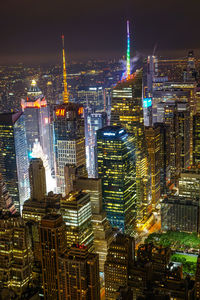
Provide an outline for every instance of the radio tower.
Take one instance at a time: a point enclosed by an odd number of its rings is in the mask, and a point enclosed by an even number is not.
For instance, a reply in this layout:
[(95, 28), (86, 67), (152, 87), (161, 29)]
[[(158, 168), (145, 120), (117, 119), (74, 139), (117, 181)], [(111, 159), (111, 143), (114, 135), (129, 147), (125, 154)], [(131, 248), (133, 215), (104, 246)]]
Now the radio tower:
[(130, 79), (130, 37), (129, 24), (129, 20), (127, 20), (127, 55), (126, 70), (126, 79)]
[(69, 101), (69, 94), (67, 88), (67, 80), (66, 67), (65, 56), (64, 41), (64, 35), (62, 35), (62, 39), (63, 55), (63, 84), (64, 88), (63, 95), (63, 101), (64, 103), (68, 103)]

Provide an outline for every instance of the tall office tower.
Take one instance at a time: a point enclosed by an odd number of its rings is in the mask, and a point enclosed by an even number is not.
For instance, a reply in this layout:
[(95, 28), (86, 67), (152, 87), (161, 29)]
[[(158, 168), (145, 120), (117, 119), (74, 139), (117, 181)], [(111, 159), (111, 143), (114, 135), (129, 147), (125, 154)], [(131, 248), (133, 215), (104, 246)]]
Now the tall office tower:
[(134, 244), (134, 239), (130, 237), (120, 234), (118, 234), (115, 240), (111, 243), (109, 248), (108, 253), (105, 264), (105, 291), (106, 299), (112, 300), (116, 299), (116, 294), (118, 290), (121, 286), (126, 286), (128, 282), (129, 271), (131, 266), (134, 262), (134, 253), (135, 249)]
[(200, 171), (199, 167), (193, 167), (193, 166), (189, 168), (191, 169), (184, 170), (180, 175), (179, 182), (179, 195), (183, 197), (187, 197), (195, 199), (198, 198), (200, 199)]
[(166, 192), (167, 186), (166, 186), (169, 179), (170, 173), (170, 167), (169, 162), (170, 154), (170, 150), (168, 146), (169, 136), (170, 133), (168, 125), (163, 123), (156, 123), (155, 126), (160, 128), (160, 142), (161, 140), (160, 147), (160, 192), (161, 194), (165, 194)]
[(27, 143), (28, 150), (30, 158), (33, 148), (34, 142), (37, 140), (40, 144), (42, 148), (45, 155), (47, 156), (50, 169), (54, 169), (53, 154), (53, 147), (51, 138), (50, 125), (50, 112), (49, 107), (45, 98), (39, 88), (38, 88), (35, 80), (32, 81), (31, 85), (27, 93), (27, 100), (21, 99), (21, 106), (24, 113), (25, 119), (25, 124)]
[(193, 51), (189, 51), (188, 54), (187, 68), (186, 73), (184, 77), (184, 81), (189, 81), (194, 82), (197, 78), (197, 73), (195, 67), (195, 60), (194, 53)]
[(98, 112), (94, 113), (89, 109), (87, 107), (84, 111), (85, 124), (85, 128), (86, 154), (86, 159), (88, 175), (91, 178), (95, 178), (98, 176), (97, 155), (97, 141), (96, 134), (97, 130), (102, 128), (106, 126), (107, 124), (107, 116), (106, 112)]
[(197, 263), (197, 267), (195, 277), (195, 299), (200, 299), (200, 253), (198, 256)]
[(168, 135), (168, 140), (167, 142), (170, 147), (169, 159), (170, 173), (170, 180), (173, 184), (177, 185), (177, 181), (179, 177), (181, 170), (185, 169), (189, 166), (190, 162), (190, 113), (189, 106), (187, 102), (181, 102), (168, 101), (164, 102), (160, 102), (157, 106), (158, 112), (158, 121), (167, 125), (169, 130)]
[(104, 272), (104, 265), (110, 243), (113, 241), (115, 233), (106, 217), (106, 212), (102, 208), (102, 184), (101, 179), (78, 178), (74, 182), (74, 190), (81, 190), (84, 192), (89, 193), (90, 197), (92, 213), (92, 224), (94, 235), (94, 247), (95, 253), (99, 254), (99, 268), (100, 272)]
[(145, 130), (145, 136), (146, 138), (148, 151), (150, 160), (151, 174), (152, 204), (154, 207), (158, 203), (160, 196), (160, 191), (161, 187), (160, 186), (161, 176), (160, 171), (161, 173), (161, 135), (160, 128), (159, 126), (155, 126), (153, 127), (146, 127)]
[(59, 293), (60, 289), (59, 280), (59, 274), (58, 257), (64, 253), (66, 249), (66, 240), (65, 225), (61, 216), (62, 215), (50, 214), (42, 218), (40, 226), (40, 247), (42, 255), (42, 273), (43, 281), (44, 299), (48, 300), (52, 300), (59, 299)]
[(143, 118), (142, 97), (142, 70), (132, 75), (133, 79), (128, 79), (117, 84), (112, 93), (111, 123), (112, 126), (120, 126), (126, 129), (128, 133), (134, 133), (136, 156), (136, 173), (137, 191), (138, 213), (138, 219), (140, 220), (144, 218), (147, 213), (147, 207), (149, 204), (151, 199), (150, 190), (150, 177), (148, 157), (147, 147), (145, 141)]
[(158, 69), (158, 62), (156, 56), (152, 55), (147, 57), (147, 75), (146, 90), (144, 91), (144, 95), (147, 97), (151, 97), (153, 92), (153, 88), (154, 80), (157, 75)]
[(28, 160), (26, 142), (26, 138), (24, 122), (24, 118), (23, 113), (20, 112), (16, 113), (8, 113), (0, 114), (0, 167), (4, 182), (5, 182), (9, 193), (13, 200), (16, 208), (19, 212), (22, 206), (24, 201), (29, 197), (30, 190), (29, 189), (28, 166)]
[(195, 232), (199, 233), (199, 210), (200, 206), (198, 198), (194, 198), (174, 196), (168, 196), (170, 197), (164, 199), (161, 204), (161, 222), (162, 230), (165, 231), (175, 230), (179, 231), (190, 232), (190, 233)]
[(190, 163), (192, 163), (193, 147), (193, 116), (196, 114), (198, 106), (198, 95), (196, 87), (197, 84), (194, 82), (166, 82), (159, 86), (161, 87), (158, 86), (158, 90), (154, 91), (153, 102), (153, 106), (157, 101), (157, 103), (162, 101), (164, 98), (165, 102), (167, 100), (172, 100), (176, 101), (187, 102), (189, 103), (190, 111)]
[(92, 219), (91, 205), (90, 200), (90, 195), (87, 193), (80, 192), (72, 192), (67, 195), (61, 199), (60, 204), (60, 210), (64, 220), (66, 227), (66, 232), (67, 246), (70, 247), (75, 243), (79, 243), (80, 245), (84, 244), (88, 249), (91, 253), (94, 249), (93, 240), (94, 239), (91, 219)]
[(60, 290), (59, 299), (83, 299), (100, 300), (100, 288), (99, 269), (98, 254), (90, 253), (86, 247), (82, 245), (76, 244), (63, 254), (63, 255), (59, 257), (59, 272)]
[(97, 131), (98, 162), (98, 172), (99, 176), (102, 180), (103, 194), (103, 209), (107, 212), (107, 217), (113, 227), (118, 227), (124, 232), (132, 235), (134, 232), (134, 228), (137, 215), (136, 183), (136, 160), (134, 139), (133, 135), (127, 134), (125, 130), (117, 126), (108, 126)]
[(79, 174), (86, 175), (85, 143), (84, 128), (83, 108), (81, 105), (74, 103), (69, 103), (69, 94), (67, 89), (65, 57), (64, 42), (64, 36), (62, 36), (63, 44), (63, 84), (64, 88), (63, 95), (63, 104), (56, 106), (54, 112), (54, 146), (56, 165), (56, 169), (57, 189), (58, 193), (65, 194), (65, 179), (64, 168), (66, 164), (74, 164), (79, 170)]
[(31, 198), (39, 201), (43, 200), (45, 198), (46, 190), (45, 170), (42, 160), (39, 158), (33, 158), (35, 159), (31, 159), (29, 169), (30, 184), (31, 194)]
[(12, 215), (13, 214), (16, 212), (16, 209), (12, 199), (9, 194), (9, 192), (7, 190), (5, 183), (4, 183), (2, 175), (0, 173), (0, 211), (3, 212), (9, 211)]
[(200, 132), (200, 113), (197, 113), (197, 114), (193, 116), (193, 164), (196, 165), (200, 164)]
[(32, 279), (32, 254), (30, 241), (28, 233), (28, 227), (24, 223), (19, 213), (13, 214), (0, 212), (0, 267), (0, 286), (6, 288), (12, 289), (16, 293), (19, 298), (17, 299), (21, 299), (21, 295), (25, 290), (31, 283)]
[(77, 93), (77, 102), (82, 105), (82, 106), (91, 108), (94, 112), (98, 111), (99, 110), (103, 110), (104, 108), (104, 91), (102, 87), (101, 86), (95, 87), (88, 86), (84, 87), (82, 87), (80, 86)]

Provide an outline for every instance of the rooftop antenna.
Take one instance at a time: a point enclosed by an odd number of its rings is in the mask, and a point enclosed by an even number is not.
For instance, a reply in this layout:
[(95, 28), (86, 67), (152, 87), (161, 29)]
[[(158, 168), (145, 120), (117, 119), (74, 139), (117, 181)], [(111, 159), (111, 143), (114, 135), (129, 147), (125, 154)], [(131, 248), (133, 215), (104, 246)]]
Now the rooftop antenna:
[(126, 69), (126, 78), (129, 79), (130, 79), (130, 35), (129, 24), (129, 20), (127, 20), (127, 54)]
[(64, 41), (64, 36), (62, 33), (62, 46), (63, 50), (62, 48), (63, 56), (63, 84), (64, 88), (63, 95), (63, 101), (64, 103), (68, 103), (69, 101), (69, 95), (67, 87), (67, 78), (66, 67), (65, 56)]

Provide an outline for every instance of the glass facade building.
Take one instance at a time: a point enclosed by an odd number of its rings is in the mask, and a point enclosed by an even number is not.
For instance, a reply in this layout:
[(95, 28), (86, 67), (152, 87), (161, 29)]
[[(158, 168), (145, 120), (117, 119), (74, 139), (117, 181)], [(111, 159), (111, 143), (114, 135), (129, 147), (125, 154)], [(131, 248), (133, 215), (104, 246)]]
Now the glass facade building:
[(127, 134), (123, 128), (111, 126), (109, 126), (97, 131), (98, 166), (98, 172), (99, 176), (102, 180), (103, 204), (103, 209), (107, 212), (107, 217), (113, 227), (118, 227), (124, 232), (131, 234), (133, 234), (133, 230), (136, 218), (137, 209), (136, 196), (136, 160), (134, 138), (132, 135)]
[(7, 188), (10, 195), (13, 199), (16, 209), (20, 212), (20, 206), (22, 206), (25, 200), (29, 198), (30, 192), (28, 170), (28, 157), (27, 150), (24, 117), (21, 111), (17, 113), (8, 113), (0, 114), (0, 167), (4, 182), (6, 183)]
[(85, 131), (86, 151), (86, 159), (88, 175), (91, 178), (95, 178), (98, 176), (97, 157), (97, 139), (96, 134), (97, 130), (102, 128), (106, 126), (107, 124), (107, 114), (104, 112), (98, 112), (94, 113), (90, 110), (85, 108), (84, 112), (85, 122)]
[(147, 214), (148, 208), (151, 201), (151, 188), (149, 162), (147, 147), (145, 140), (144, 129), (143, 107), (142, 98), (142, 71), (137, 71), (132, 77), (131, 79), (122, 81), (115, 86), (112, 91), (111, 108), (111, 120), (110, 124), (113, 126), (119, 126), (124, 128), (129, 133), (134, 134), (136, 159), (136, 171), (137, 193), (138, 215), (138, 222), (144, 220)]

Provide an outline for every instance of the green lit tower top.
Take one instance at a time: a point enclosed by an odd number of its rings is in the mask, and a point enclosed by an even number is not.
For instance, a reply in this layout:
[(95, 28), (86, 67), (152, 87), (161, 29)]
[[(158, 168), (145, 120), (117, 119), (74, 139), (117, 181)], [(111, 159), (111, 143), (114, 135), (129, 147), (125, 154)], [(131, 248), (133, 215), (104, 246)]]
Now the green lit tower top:
[(102, 178), (103, 206), (107, 214), (107, 217), (113, 227), (117, 227), (127, 234), (133, 234), (133, 232), (136, 216), (136, 167), (134, 139), (132, 135), (127, 134), (123, 128), (108, 126), (97, 131), (97, 140), (98, 162), (98, 173), (100, 178)]

